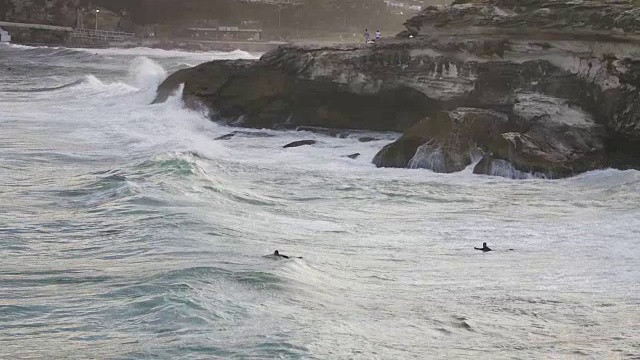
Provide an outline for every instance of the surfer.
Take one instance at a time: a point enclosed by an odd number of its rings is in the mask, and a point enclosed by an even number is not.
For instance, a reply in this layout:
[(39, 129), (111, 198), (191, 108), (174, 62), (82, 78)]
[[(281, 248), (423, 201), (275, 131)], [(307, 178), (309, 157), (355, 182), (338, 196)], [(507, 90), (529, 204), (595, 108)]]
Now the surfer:
[(488, 247), (486, 242), (483, 242), (483, 247), (481, 248), (474, 247), (475, 250), (479, 250), (485, 252), (492, 251), (492, 249)]
[(302, 257), (293, 257), (281, 254), (280, 254), (278, 250), (275, 250), (273, 254), (271, 256), (274, 258), (280, 258), (289, 259), (293, 258), (298, 259), (302, 259)]
[(274, 257), (279, 257), (287, 259), (291, 258), (290, 257), (285, 255), (280, 254), (278, 250), (275, 250), (273, 254)]

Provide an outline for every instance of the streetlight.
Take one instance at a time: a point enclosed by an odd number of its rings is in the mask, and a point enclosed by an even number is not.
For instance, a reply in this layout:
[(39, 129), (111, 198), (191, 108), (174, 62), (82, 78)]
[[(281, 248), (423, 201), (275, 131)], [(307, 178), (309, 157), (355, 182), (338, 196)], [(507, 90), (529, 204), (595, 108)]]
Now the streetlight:
[(98, 29), (98, 15), (100, 11), (99, 9), (96, 9), (96, 13), (95, 28), (96, 32)]
[(278, 28), (281, 28), (281, 16), (282, 6), (280, 4), (276, 5), (278, 6)]

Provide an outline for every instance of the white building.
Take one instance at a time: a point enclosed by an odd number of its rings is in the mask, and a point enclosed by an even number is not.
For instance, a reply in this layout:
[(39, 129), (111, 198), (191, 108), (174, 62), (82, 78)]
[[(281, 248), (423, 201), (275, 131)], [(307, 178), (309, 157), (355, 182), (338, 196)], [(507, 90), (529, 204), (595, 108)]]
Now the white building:
[(8, 32), (0, 28), (0, 42), (9, 42), (11, 41), (11, 37)]

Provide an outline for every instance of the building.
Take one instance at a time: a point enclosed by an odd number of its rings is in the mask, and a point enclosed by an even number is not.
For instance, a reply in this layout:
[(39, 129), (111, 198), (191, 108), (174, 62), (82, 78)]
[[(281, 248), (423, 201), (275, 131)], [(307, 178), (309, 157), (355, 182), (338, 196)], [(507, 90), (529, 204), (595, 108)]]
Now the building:
[(11, 42), (11, 37), (8, 32), (0, 28), (0, 42)]
[(259, 41), (261, 38), (262, 29), (245, 29), (237, 27), (221, 26), (217, 27), (192, 27), (187, 29), (190, 38), (198, 40), (236, 41)]

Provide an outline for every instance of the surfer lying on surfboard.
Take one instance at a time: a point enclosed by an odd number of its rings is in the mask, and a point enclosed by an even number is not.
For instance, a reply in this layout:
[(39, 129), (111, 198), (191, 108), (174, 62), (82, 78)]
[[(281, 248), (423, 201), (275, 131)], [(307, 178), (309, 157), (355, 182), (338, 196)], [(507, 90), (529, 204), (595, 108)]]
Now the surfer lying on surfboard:
[(475, 250), (479, 250), (485, 252), (492, 251), (492, 249), (488, 247), (486, 242), (484, 242), (483, 245), (483, 247), (481, 248), (474, 247)]
[(280, 254), (278, 250), (275, 250), (273, 254), (272, 253), (272, 257), (278, 258), (291, 259), (291, 258), (302, 259), (302, 257), (293, 257), (281, 254)]

